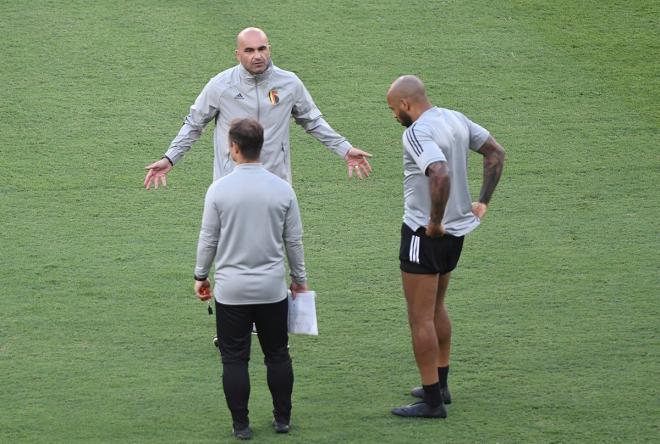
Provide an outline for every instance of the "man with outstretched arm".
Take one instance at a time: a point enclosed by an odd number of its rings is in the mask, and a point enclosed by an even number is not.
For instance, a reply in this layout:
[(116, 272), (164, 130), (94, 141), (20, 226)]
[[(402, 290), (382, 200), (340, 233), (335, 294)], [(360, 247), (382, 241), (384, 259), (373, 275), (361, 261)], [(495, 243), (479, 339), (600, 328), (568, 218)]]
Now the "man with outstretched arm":
[[(414, 354), (423, 386), (412, 389), (411, 395), (422, 399), (414, 404), (392, 409), (393, 414), (405, 417), (445, 418), (447, 414), (444, 404), (452, 403), (447, 383), (451, 341), (451, 323), (444, 303), (451, 273), (458, 263), (465, 235), (475, 229), (486, 214), (487, 208), (502, 172), (505, 154), (503, 149), (487, 130), (473, 122), (459, 112), (432, 106), (428, 98), (422, 80), (407, 74), (395, 80), (388, 91), (387, 102), (395, 117), (406, 129), (403, 135), (404, 155), (404, 210), (399, 257)], [(472, 204), (468, 188), (467, 161), (470, 149), (483, 156), (483, 181), (478, 201)]]
[(230, 155), (227, 135), (230, 123), (237, 118), (251, 117), (259, 121), (264, 128), (264, 143), (261, 160), (266, 169), (291, 183), (292, 179), (290, 149), (289, 122), (291, 118), (335, 154), (344, 159), (347, 164), (349, 177), (356, 175), (360, 178), (367, 177), (372, 169), (367, 159), (371, 154), (354, 147), (326, 122), (301, 80), (292, 72), (281, 69), (273, 64), (271, 58), (271, 48), (267, 35), (259, 28), (246, 28), (237, 35), (235, 54), (239, 64), (222, 72), (209, 81), (191, 107), (182, 127), (165, 154), (160, 160), (146, 166), (147, 172), (144, 182), (146, 188), (167, 185), (167, 174), (199, 138), (209, 121), (215, 120), (214, 141), (215, 151), (213, 173), (214, 181), (231, 172), (235, 165)]

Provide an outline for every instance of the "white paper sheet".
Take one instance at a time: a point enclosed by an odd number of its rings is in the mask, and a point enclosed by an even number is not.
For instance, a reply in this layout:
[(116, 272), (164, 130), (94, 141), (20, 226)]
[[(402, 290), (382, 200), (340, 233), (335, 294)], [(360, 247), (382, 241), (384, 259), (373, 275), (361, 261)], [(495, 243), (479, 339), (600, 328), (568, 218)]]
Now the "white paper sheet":
[(292, 334), (300, 334), (318, 336), (318, 330), (315, 303), (316, 294), (313, 290), (305, 292), (297, 293), (296, 300), (292, 299), (290, 292), (288, 298), (289, 307), (288, 310), (288, 331)]

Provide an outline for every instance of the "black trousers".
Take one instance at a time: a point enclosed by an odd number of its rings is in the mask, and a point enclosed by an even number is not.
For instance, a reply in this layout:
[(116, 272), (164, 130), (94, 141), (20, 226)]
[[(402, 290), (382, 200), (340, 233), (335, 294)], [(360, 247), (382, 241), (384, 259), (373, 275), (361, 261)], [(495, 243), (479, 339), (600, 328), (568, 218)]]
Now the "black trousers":
[(216, 302), (216, 324), (223, 370), (222, 382), (226, 400), (232, 416), (234, 428), (242, 428), (249, 424), (248, 405), (250, 386), (248, 367), (250, 356), (253, 323), (255, 323), (261, 348), (265, 356), (264, 361), (267, 368), (267, 383), (272, 396), (274, 417), (280, 422), (289, 423), (291, 411), (291, 397), (294, 379), (291, 360), (288, 350), (288, 330), (287, 325), (288, 301), (286, 297), (282, 301), (270, 304), (244, 305), (227, 305)]

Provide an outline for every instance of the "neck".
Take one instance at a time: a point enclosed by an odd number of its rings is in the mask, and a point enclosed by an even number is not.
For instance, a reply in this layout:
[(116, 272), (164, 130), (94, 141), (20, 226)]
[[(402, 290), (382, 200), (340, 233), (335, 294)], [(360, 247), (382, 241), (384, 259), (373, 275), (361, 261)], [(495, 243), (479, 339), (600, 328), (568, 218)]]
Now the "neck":
[(249, 159), (245, 159), (244, 157), (240, 156), (236, 156), (235, 161), (236, 165), (258, 164), (260, 163), (260, 159), (253, 160)]
[(266, 74), (272, 66), (272, 60), (267, 63), (266, 67), (263, 72), (257, 73), (253, 72), (249, 70), (243, 65), (241, 63), (241, 65), (245, 71), (246, 72), (251, 76), (258, 78)]
[(413, 112), (411, 112), (411, 117), (415, 122), (423, 113), (432, 108), (432, 105), (428, 102), (424, 102), (426, 103), (421, 103), (414, 108)]

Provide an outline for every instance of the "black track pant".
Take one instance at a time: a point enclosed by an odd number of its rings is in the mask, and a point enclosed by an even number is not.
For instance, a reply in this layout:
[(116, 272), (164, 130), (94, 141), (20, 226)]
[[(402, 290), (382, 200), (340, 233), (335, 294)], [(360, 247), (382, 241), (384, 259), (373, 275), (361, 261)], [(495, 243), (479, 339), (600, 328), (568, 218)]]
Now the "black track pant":
[(216, 321), (223, 371), (223, 387), (227, 403), (232, 415), (234, 427), (243, 427), (249, 424), (248, 413), (248, 403), (250, 391), (248, 368), (253, 322), (256, 326), (258, 339), (265, 357), (264, 361), (267, 367), (267, 382), (273, 401), (273, 414), (278, 421), (288, 423), (290, 419), (291, 409), (291, 397), (294, 379), (291, 360), (288, 351), (288, 332), (287, 327), (288, 301), (285, 297), (281, 302), (269, 304), (247, 305), (227, 305), (216, 302)]

